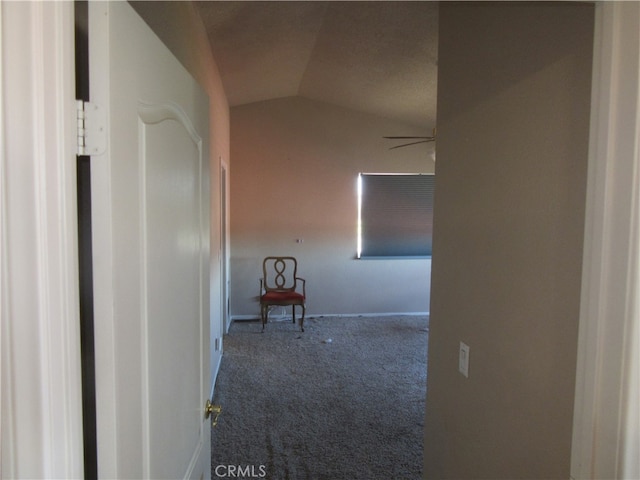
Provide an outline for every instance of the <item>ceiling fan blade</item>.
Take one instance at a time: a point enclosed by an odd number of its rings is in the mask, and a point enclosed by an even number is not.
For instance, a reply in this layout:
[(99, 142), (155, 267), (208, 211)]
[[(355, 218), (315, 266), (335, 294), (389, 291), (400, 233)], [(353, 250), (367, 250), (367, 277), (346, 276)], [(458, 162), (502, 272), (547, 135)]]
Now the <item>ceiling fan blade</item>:
[(405, 144), (399, 145), (392, 147), (389, 148), (389, 150), (400, 148), (408, 146), (422, 143), (426, 143), (434, 141), (436, 139), (430, 138), (427, 139), (418, 141)]
[(389, 139), (435, 139), (435, 137), (431, 136), (386, 136), (382, 138)]

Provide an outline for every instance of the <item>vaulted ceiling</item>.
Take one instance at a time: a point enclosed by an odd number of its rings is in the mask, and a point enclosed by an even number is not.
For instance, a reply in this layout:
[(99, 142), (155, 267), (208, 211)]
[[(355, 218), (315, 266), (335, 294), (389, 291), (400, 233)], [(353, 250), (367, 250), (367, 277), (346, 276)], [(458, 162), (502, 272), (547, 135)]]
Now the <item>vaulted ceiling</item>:
[(437, 71), (438, 2), (422, 1), (325, 2), (271, 1), (254, 2), (242, 1), (204, 1), (197, 4), (209, 36), (213, 53), (231, 106), (291, 96), (300, 96), (390, 118), (424, 128), (427, 135), (435, 127)]

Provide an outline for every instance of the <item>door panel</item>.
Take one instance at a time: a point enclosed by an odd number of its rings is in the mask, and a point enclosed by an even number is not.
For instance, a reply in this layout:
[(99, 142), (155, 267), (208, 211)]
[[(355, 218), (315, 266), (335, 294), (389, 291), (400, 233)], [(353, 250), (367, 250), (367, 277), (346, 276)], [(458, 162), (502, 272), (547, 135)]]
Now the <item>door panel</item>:
[[(200, 184), (202, 165), (201, 138), (189, 135), (189, 125), (170, 108), (158, 107), (146, 107), (146, 115), (141, 116), (141, 161), (143, 201), (142, 207), (143, 245), (143, 294), (146, 301), (143, 319), (143, 344), (146, 348), (142, 359), (146, 364), (146, 393), (149, 407), (145, 415), (145, 456), (151, 478), (181, 478), (188, 466), (188, 462), (180, 465), (173, 461), (171, 452), (183, 450), (194, 451), (193, 432), (198, 432), (202, 424), (202, 401), (209, 395), (201, 390), (203, 371), (202, 353), (198, 347), (204, 326), (201, 301), (203, 280), (203, 253), (202, 242), (203, 218), (201, 206), (205, 201)], [(168, 386), (177, 390), (181, 395), (156, 395)], [(165, 411), (174, 412), (169, 417), (162, 417)]]
[(97, 417), (99, 478), (210, 478), (210, 425), (204, 418), (204, 405), (211, 389), (210, 376), (209, 203), (208, 98), (193, 79), (126, 2), (90, 3), (91, 100), (107, 112), (106, 129), (108, 136), (106, 153), (92, 158), (92, 195), (96, 349)]

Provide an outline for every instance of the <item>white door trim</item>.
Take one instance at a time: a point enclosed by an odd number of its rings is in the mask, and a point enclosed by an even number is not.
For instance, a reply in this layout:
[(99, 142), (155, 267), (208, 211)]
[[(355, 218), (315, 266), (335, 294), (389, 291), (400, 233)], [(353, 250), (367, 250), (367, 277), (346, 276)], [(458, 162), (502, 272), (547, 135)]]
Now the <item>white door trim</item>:
[(586, 214), (581, 311), (575, 401), (571, 476), (576, 479), (599, 478), (640, 478), (640, 461), (636, 453), (640, 450), (640, 407), (637, 400), (640, 396), (640, 303), (640, 155), (640, 2), (598, 2), (596, 7), (591, 132)]
[(1, 419), (2, 478), (83, 478), (83, 457), (77, 230), (76, 204), (74, 11), (72, 2), (0, 2), (0, 57), (3, 76), (0, 89), (1, 201), (1, 271), (2, 277), (0, 362), (2, 366)]
[(221, 280), (224, 284), (222, 285), (223, 333), (228, 333), (231, 322), (231, 317), (229, 309), (230, 271), (230, 218), (229, 167), (227, 162), (220, 156), (220, 179), (221, 197), (220, 208), (221, 230), (222, 234), (221, 239), (221, 250), (223, 253), (221, 261)]

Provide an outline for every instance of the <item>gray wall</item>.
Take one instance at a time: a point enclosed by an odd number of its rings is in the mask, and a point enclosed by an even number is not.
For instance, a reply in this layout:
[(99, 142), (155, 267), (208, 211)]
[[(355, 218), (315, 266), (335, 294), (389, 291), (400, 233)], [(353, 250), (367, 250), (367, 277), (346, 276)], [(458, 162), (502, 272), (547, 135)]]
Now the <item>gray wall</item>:
[[(427, 478), (552, 479), (569, 477), (585, 202), (593, 25), (593, 5), (576, 3), (444, 3), (440, 11), (437, 186), (436, 191), (425, 444), (425, 473)], [(457, 372), (459, 341), (471, 346), (469, 379)]]
[[(434, 145), (423, 144), (389, 151), (390, 142), (383, 135), (424, 135), (429, 132), (383, 118), (297, 97), (290, 97), (231, 108), (231, 151), (233, 159), (233, 173), (231, 181), (231, 313), (236, 317), (260, 315), (257, 300), (262, 257), (269, 255), (295, 255), (299, 261), (299, 274), (307, 280), (308, 314), (331, 314), (427, 312), (429, 307), (430, 259), (392, 260), (356, 260), (357, 204), (356, 178), (359, 172), (432, 172), (434, 164), (429, 155)], [(297, 238), (304, 239), (304, 243), (296, 243)]]

